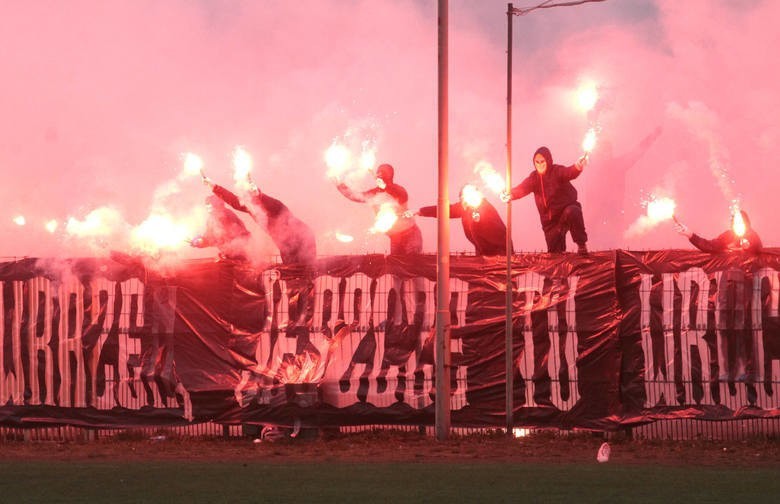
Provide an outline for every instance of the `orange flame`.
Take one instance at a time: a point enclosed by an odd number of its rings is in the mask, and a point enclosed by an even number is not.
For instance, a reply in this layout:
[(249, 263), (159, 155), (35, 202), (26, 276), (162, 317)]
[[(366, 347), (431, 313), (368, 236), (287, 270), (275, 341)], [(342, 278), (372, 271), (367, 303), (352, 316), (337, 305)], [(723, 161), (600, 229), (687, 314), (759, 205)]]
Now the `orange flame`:
[(585, 153), (590, 153), (596, 145), (597, 137), (596, 131), (593, 127), (587, 131), (587, 132), (582, 142), (582, 148)]
[(325, 371), (324, 363), (318, 355), (307, 352), (305, 352), (301, 355), (295, 356), (293, 360), (286, 363), (279, 360), (280, 365), (278, 378), (281, 383), (310, 383), (319, 381), (322, 377)]
[(336, 239), (340, 242), (345, 243), (349, 243), (353, 241), (354, 241), (354, 237), (350, 235), (341, 233), (336, 231), (335, 235)]
[(351, 153), (347, 147), (334, 141), (334, 143), (325, 151), (325, 161), (328, 168), (327, 175), (331, 178), (339, 178), (342, 174), (348, 170), (351, 164)]
[(583, 112), (587, 112), (593, 109), (598, 101), (599, 97), (598, 90), (595, 83), (591, 82), (586, 82), (581, 85), (577, 91), (576, 96), (577, 105)]
[(204, 166), (203, 160), (197, 155), (191, 152), (183, 153), (184, 160), (183, 161), (184, 166), (182, 174), (185, 176), (196, 176), (200, 174)]
[(732, 229), (735, 234), (739, 237), (743, 237), (747, 229), (742, 215), (738, 208), (736, 210), (733, 219), (732, 225)]
[(251, 189), (250, 179), (253, 163), (250, 155), (242, 146), (236, 146), (233, 152), (232, 158), (233, 170), (233, 176), (234, 180), (238, 186), (244, 189)]
[(151, 215), (143, 222), (131, 231), (131, 243), (133, 247), (143, 252), (151, 254), (155, 254), (163, 250), (171, 250), (181, 248), (185, 245), (189, 236), (193, 234), (191, 229), (182, 223), (174, 221), (171, 216), (158, 213)]
[(667, 197), (661, 197), (659, 198), (655, 198), (647, 203), (647, 216), (654, 223), (673, 218), (676, 206), (675, 200)]
[(385, 233), (391, 229), (398, 219), (398, 216), (395, 211), (392, 204), (388, 203), (382, 203), (378, 211), (377, 210), (375, 221), (373, 226), (369, 231), (373, 233)]
[(484, 199), (483, 195), (475, 185), (468, 184), (463, 187), (461, 196), (462, 200), (466, 203), (466, 205), (472, 208), (478, 208), (481, 204)]

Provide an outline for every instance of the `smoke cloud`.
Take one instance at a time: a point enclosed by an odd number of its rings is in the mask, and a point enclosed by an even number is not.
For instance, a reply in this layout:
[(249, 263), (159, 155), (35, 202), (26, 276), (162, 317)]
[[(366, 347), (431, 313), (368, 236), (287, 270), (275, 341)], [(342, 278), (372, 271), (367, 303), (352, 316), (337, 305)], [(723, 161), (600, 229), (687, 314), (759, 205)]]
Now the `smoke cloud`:
[[(5, 6), (0, 26), (4, 78), (0, 82), (0, 199), (0, 256), (68, 257), (113, 248), (132, 253), (132, 233), (154, 216), (162, 215), (196, 233), (205, 220), (204, 199), (209, 192), (196, 176), (183, 176), (184, 152), (196, 153), (213, 181), (234, 188), (232, 155), (239, 144), (253, 159), (252, 177), (260, 189), (279, 199), (316, 232), (319, 254), (388, 253), (389, 239), (369, 232), (375, 221), (372, 209), (341, 197), (329, 176), (325, 153), (336, 141), (347, 145), (357, 159), (369, 152), (376, 162), (394, 165), (396, 182), (408, 189), (410, 209), (437, 203), (437, 3), (412, 0), (321, 0), (316, 2), (77, 0), (67, 2), (14, 2)], [(695, 232), (710, 238), (729, 226), (729, 205), (738, 198), (767, 246), (780, 242), (780, 230), (773, 222), (780, 125), (771, 112), (780, 109), (780, 63), (764, 55), (780, 43), (774, 20), (780, 19), (780, 3), (770, 0), (629, 0), (539, 10), (513, 19), (512, 182), (517, 185), (532, 169), (531, 156), (541, 144), (549, 147), (557, 164), (572, 164), (582, 153), (582, 138), (596, 120), (600, 134), (589, 165), (574, 183), (580, 193), (591, 250), (616, 248), (649, 249), (689, 247), (667, 221), (627, 232), (644, 214), (647, 195), (660, 189), (677, 203), (677, 216)], [(488, 162), (503, 177), (506, 163), (506, 1), (451, 0), (449, 84), (450, 198), (466, 183), (482, 184), (474, 166)], [(520, 252), (546, 249), (532, 197), (513, 202), (513, 242)], [(68, 232), (68, 222), (84, 226), (95, 212), (109, 214), (115, 230), (96, 241)], [(594, 82), (599, 92), (598, 114), (582, 112), (574, 97), (583, 82)], [(277, 253), (261, 226), (242, 215), (264, 255)], [(436, 222), (419, 218), (426, 253), (436, 251)], [(214, 256), (217, 250), (184, 246), (166, 253), (182, 257)], [(451, 250), (473, 250), (454, 219)], [(657, 127), (661, 133), (635, 158), (626, 157)], [(609, 199), (614, 219), (597, 217), (599, 203)], [(484, 191), (498, 209), (504, 208), (493, 191)], [(24, 215), (24, 226), (13, 220)]]

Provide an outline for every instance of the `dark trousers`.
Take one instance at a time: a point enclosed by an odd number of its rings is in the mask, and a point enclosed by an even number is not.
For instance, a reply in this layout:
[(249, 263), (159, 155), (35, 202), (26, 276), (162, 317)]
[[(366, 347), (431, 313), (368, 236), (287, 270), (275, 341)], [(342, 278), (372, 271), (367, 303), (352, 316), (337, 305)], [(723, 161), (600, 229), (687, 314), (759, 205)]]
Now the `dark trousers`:
[(566, 252), (566, 233), (570, 232), (574, 242), (579, 245), (584, 245), (587, 241), (587, 234), (585, 230), (584, 221), (581, 205), (576, 202), (564, 208), (557, 222), (544, 231), (548, 252)]
[(421, 232), (418, 226), (415, 223), (413, 226), (399, 233), (389, 235), (390, 241), (390, 255), (405, 255), (420, 254), (422, 251), (422, 237)]

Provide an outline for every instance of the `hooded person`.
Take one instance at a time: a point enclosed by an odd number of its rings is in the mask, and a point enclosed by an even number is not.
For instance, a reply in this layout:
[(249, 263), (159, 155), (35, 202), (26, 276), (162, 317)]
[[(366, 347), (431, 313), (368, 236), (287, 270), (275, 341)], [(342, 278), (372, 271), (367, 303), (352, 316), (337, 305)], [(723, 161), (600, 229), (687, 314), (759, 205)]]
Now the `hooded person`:
[(745, 211), (741, 210), (732, 214), (732, 224), (731, 228), (725, 231), (713, 239), (706, 239), (690, 231), (686, 225), (675, 219), (675, 223), (678, 233), (687, 237), (692, 245), (704, 252), (716, 253), (739, 250), (755, 253), (760, 253), (763, 247), (760, 237), (752, 227), (749, 216)]
[[(397, 301), (388, 306), (387, 319), (378, 325), (385, 332), (384, 345), (384, 355), (379, 374), (377, 378), (379, 389), (386, 385), (386, 375), (391, 366), (398, 366), (399, 372), (397, 396), (403, 397), (403, 393), (400, 389), (405, 387), (405, 371), (411, 354), (408, 350), (418, 344), (422, 322), (425, 317), (425, 297), (423, 279), (419, 277), (411, 278), (411, 289), (407, 280), (397, 275), (392, 275), (392, 289), (403, 301)], [(406, 190), (394, 181), (394, 168), (388, 164), (380, 164), (376, 170), (376, 187), (365, 191), (356, 192), (343, 183), (337, 183), (337, 190), (352, 201), (371, 204), (378, 217), (384, 209), (389, 208), (395, 216), (393, 224), (384, 232), (390, 240), (390, 256), (406, 256), (420, 254), (422, 250), (422, 234), (412, 215), (408, 210), (408, 195)], [(414, 312), (410, 314), (412, 307)]]
[[(753, 275), (751, 271), (738, 266), (725, 268), (718, 281), (717, 302), (718, 316), (716, 320), (718, 336), (720, 380), (727, 382), (731, 394), (736, 393), (735, 382), (741, 381), (746, 384), (748, 404), (755, 405), (757, 397), (755, 382), (757, 378), (756, 369), (756, 350), (753, 332), (748, 322), (752, 311), (752, 297)], [(718, 253), (741, 251), (751, 254), (760, 254), (763, 246), (760, 238), (752, 226), (747, 213), (742, 209), (732, 214), (730, 228), (713, 239), (706, 239), (690, 231), (687, 226), (675, 218), (675, 223), (678, 233), (688, 238), (691, 244), (703, 252)]]
[[(450, 205), (450, 218), (460, 218), (466, 238), (474, 245), (476, 256), (487, 256), (506, 255), (506, 227), (494, 206), (488, 201), (483, 196), (476, 187), (470, 184), (465, 184), (459, 192), (459, 201)], [(426, 206), (419, 209), (415, 214), (425, 217), (438, 217), (438, 206)]]
[(209, 214), (204, 233), (192, 239), (189, 243), (195, 248), (218, 247), (221, 258), (243, 261), (247, 260), (246, 247), (250, 234), (240, 217), (230, 210), (220, 198), (212, 194), (205, 199)]
[(587, 240), (581, 204), (577, 201), (577, 191), (570, 182), (581, 174), (587, 162), (587, 157), (583, 156), (573, 165), (567, 167), (554, 164), (550, 150), (546, 147), (539, 147), (534, 154), (533, 159), (535, 170), (519, 184), (511, 189), (510, 194), (502, 193), (500, 198), (505, 202), (518, 199), (533, 193), (549, 252), (566, 252), (566, 234), (570, 231), (572, 239), (577, 245), (579, 254), (587, 254)]
[[(237, 195), (224, 187), (214, 183), (204, 175), (203, 182), (210, 187), (214, 195), (234, 209), (248, 214), (257, 222), (263, 226), (279, 250), (283, 264), (300, 264), (308, 267), (313, 265), (316, 260), (316, 240), (313, 232), (304, 222), (294, 216), (287, 206), (280, 201), (265, 194), (250, 180), (250, 190), (251, 206), (245, 205)], [(255, 207), (263, 212), (265, 219), (258, 216), (255, 211)]]
[(376, 187), (365, 191), (356, 192), (343, 183), (338, 183), (337, 188), (343, 195), (352, 201), (371, 204), (377, 214), (383, 206), (388, 204), (397, 218), (393, 224), (385, 233), (390, 238), (390, 255), (403, 255), (418, 254), (422, 252), (422, 236), (421, 231), (408, 211), (408, 193), (401, 185), (394, 183), (394, 168), (389, 164), (382, 164), (376, 168)]

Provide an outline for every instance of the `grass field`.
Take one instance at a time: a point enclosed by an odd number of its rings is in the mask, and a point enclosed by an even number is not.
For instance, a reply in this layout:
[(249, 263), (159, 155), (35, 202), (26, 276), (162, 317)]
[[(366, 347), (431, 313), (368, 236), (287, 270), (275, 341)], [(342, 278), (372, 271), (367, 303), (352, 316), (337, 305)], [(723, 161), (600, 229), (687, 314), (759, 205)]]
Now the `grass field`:
[(329, 503), (368, 502), (673, 502), (775, 502), (780, 492), (780, 479), (775, 468), (688, 467), (649, 465), (489, 463), (304, 463), (286, 464), (226, 461), (212, 462), (153, 461), (95, 462), (29, 461), (0, 461), (0, 500), (5, 503), (28, 502), (106, 502), (115, 503), (168, 502), (204, 503), (223, 502), (317, 502)]
[(768, 438), (729, 442), (719, 441), (658, 442), (613, 439), (609, 462), (597, 463), (596, 453), (603, 440), (588, 433), (563, 435), (541, 431), (523, 438), (509, 438), (503, 435), (475, 435), (456, 437), (441, 442), (413, 432), (368, 431), (351, 434), (321, 436), (315, 439), (255, 443), (251, 438), (233, 439), (177, 437), (168, 432), (163, 441), (135, 432), (83, 442), (0, 442), (0, 503), (35, 502), (182, 503), (219, 502), (319, 503), (436, 502), (560, 502), (570, 504), (586, 502), (696, 502), (751, 503), (776, 502), (780, 493), (780, 440)]

